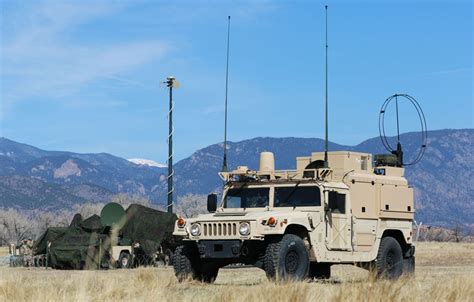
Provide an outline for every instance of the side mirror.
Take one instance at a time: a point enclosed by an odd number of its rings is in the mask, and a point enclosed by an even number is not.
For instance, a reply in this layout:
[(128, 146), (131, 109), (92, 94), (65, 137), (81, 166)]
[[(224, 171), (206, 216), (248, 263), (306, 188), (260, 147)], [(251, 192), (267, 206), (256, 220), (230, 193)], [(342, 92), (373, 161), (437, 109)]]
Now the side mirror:
[(207, 198), (207, 210), (212, 213), (215, 212), (216, 212), (217, 206), (217, 195), (213, 193), (214, 194), (209, 194)]

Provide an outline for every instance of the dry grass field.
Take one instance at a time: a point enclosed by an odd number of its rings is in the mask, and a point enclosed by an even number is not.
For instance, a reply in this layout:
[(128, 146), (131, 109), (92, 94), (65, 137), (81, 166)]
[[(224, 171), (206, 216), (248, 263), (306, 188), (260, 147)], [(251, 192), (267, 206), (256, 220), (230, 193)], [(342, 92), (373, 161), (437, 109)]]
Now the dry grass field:
[(194, 282), (177, 283), (170, 268), (149, 268), (129, 270), (91, 271), (65, 271), (0, 267), (0, 301), (187, 301), (319, 301), (474, 301), (474, 244), (454, 243), (420, 243), (417, 247), (417, 269), (415, 278), (404, 278), (395, 282), (370, 280), (366, 271), (355, 267), (338, 265), (333, 267), (333, 277), (328, 281), (318, 281), (294, 283), (275, 284), (267, 281), (263, 272), (255, 268), (222, 269), (215, 283), (211, 285)]
[(3, 256), (8, 255), (9, 251), (9, 248), (7, 247), (0, 247), (0, 257)]

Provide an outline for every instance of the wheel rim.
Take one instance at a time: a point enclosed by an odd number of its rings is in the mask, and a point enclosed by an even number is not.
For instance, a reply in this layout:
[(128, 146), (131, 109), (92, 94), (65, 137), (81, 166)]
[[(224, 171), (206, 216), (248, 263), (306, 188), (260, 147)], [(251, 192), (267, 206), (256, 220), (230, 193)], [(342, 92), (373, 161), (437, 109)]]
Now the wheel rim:
[(386, 256), (386, 261), (387, 271), (391, 272), (393, 270), (395, 259), (395, 253), (392, 251), (388, 251), (387, 255)]
[(285, 259), (285, 268), (286, 272), (290, 275), (294, 275), (296, 272), (298, 267), (299, 261), (299, 254), (294, 251), (289, 251), (286, 256)]

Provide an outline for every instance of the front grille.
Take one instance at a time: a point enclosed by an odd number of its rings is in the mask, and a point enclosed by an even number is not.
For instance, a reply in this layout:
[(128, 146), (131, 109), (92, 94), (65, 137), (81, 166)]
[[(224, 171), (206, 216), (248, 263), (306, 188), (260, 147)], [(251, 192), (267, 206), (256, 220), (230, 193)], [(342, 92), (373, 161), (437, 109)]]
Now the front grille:
[(202, 223), (203, 232), (202, 233), (204, 237), (215, 237), (217, 236), (222, 237), (224, 236), (233, 237), (237, 235), (237, 223), (235, 222), (222, 222), (216, 223), (218, 222), (214, 223)]

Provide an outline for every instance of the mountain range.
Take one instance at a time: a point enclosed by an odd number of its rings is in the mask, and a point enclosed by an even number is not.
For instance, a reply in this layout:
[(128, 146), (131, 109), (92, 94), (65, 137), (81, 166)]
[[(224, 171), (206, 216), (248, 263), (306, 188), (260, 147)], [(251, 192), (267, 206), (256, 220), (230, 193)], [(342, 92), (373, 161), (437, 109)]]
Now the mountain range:
[[(131, 161), (105, 153), (93, 154), (81, 154), (70, 152), (44, 150), (4, 138), (0, 138), (0, 207), (13, 207), (21, 209), (38, 209), (55, 210), (71, 206), (77, 203), (107, 201), (117, 193), (145, 196), (158, 205), (166, 201), (166, 176), (167, 168), (160, 165), (146, 164), (148, 160)], [(447, 129), (445, 130), (429, 131), (425, 156), (418, 164), (406, 167), (406, 176), (409, 182), (415, 189), (416, 219), (426, 224), (448, 226), (457, 223), (468, 225), (474, 225), (474, 129)], [(228, 142), (229, 169), (242, 164), (254, 169), (258, 167), (259, 152), (272, 151), (275, 155), (276, 169), (295, 169), (297, 156), (306, 156), (315, 151), (321, 151), (324, 147), (324, 140), (313, 138), (279, 138), (260, 137), (238, 142)], [(215, 144), (199, 150), (174, 165), (176, 195), (181, 196), (188, 194), (207, 194), (221, 189), (222, 182), (216, 173), (222, 168), (223, 144)], [(374, 154), (387, 153), (378, 137), (369, 139), (355, 146), (346, 146), (329, 142), (329, 149), (365, 152)], [(408, 162), (417, 155), (421, 136), (419, 132), (401, 134), (406, 160)], [(396, 138), (392, 137), (388, 140), (393, 144)]]

